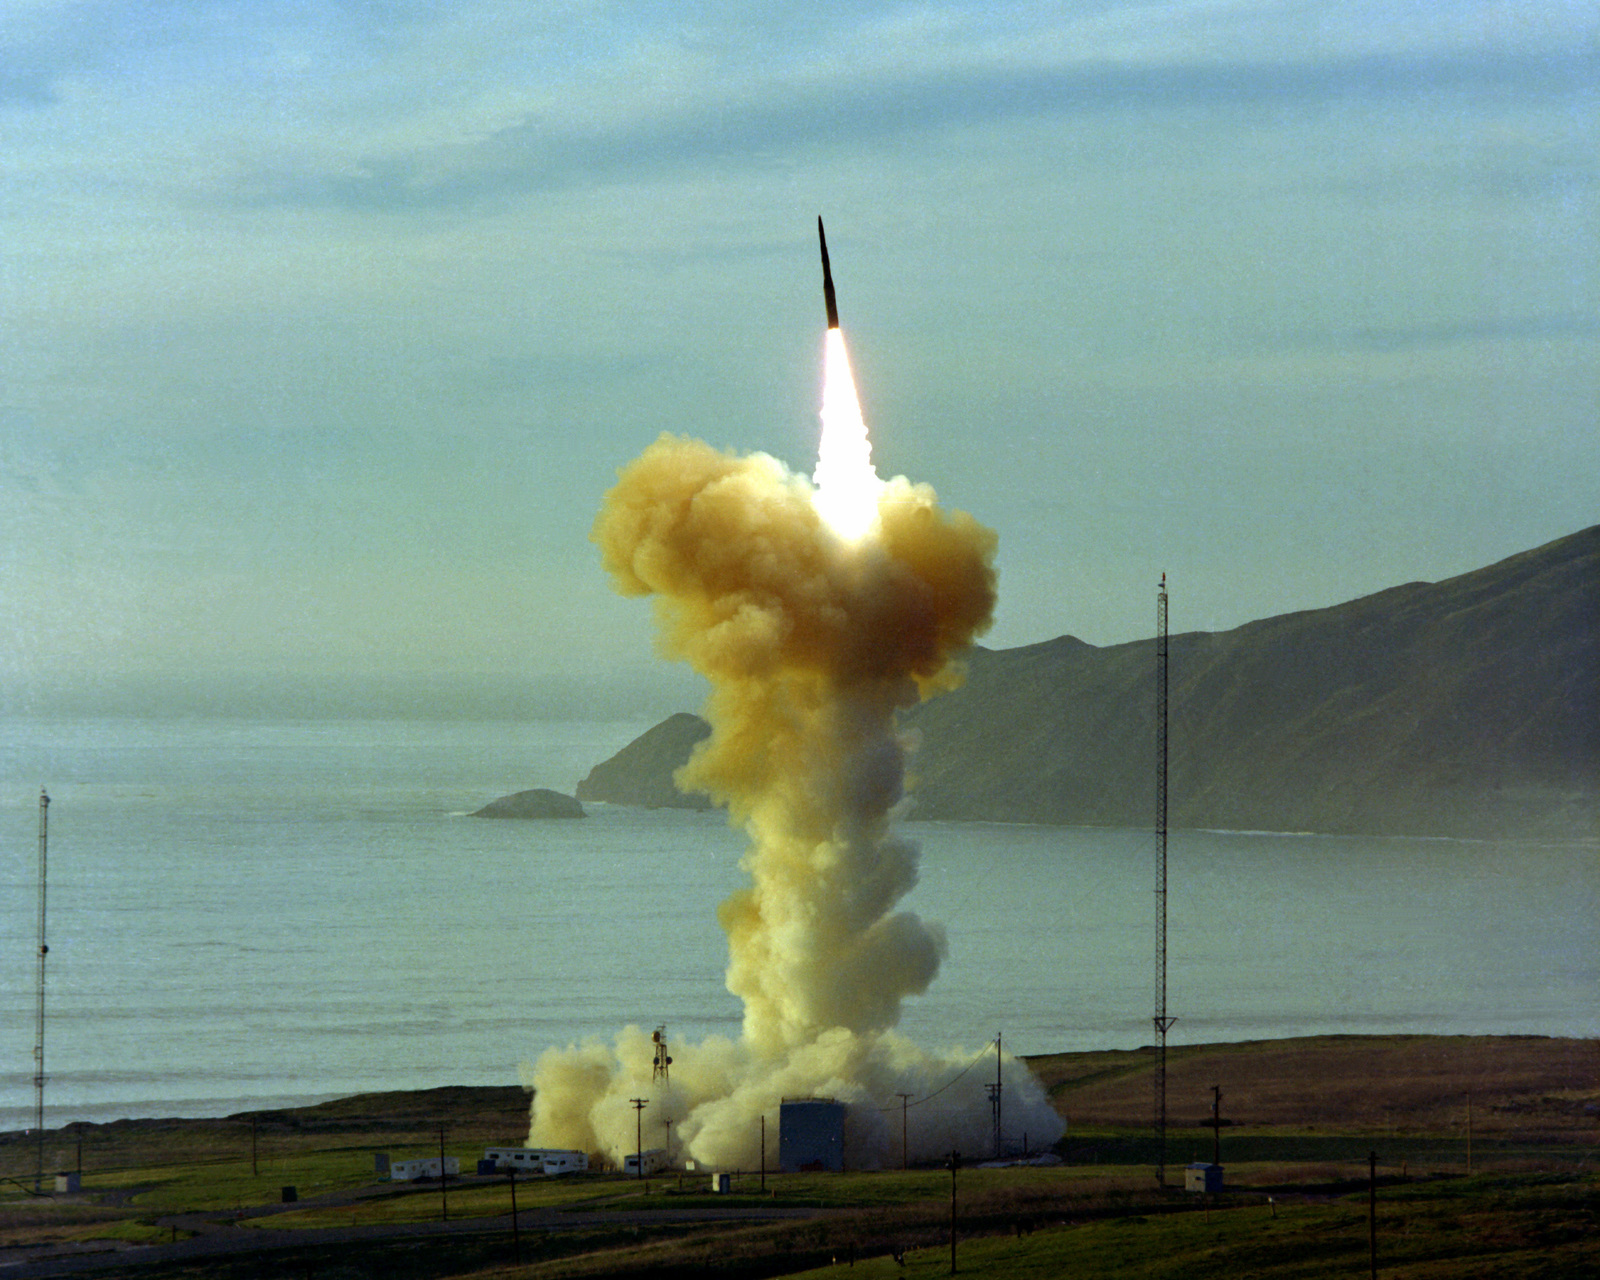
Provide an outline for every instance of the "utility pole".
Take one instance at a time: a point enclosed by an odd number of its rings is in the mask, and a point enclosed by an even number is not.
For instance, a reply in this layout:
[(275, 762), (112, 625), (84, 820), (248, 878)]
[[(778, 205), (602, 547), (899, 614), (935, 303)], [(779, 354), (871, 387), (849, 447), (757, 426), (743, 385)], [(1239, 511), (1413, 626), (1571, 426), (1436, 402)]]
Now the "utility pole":
[(1153, 1022), (1156, 1044), (1156, 1060), (1154, 1084), (1154, 1121), (1158, 1151), (1156, 1177), (1158, 1187), (1165, 1189), (1167, 1112), (1166, 1099), (1167, 1068), (1166, 1057), (1166, 1035), (1176, 1018), (1168, 1017), (1166, 982), (1167, 956), (1167, 777), (1168, 755), (1168, 596), (1163, 572), (1158, 592), (1157, 611), (1156, 728), (1156, 879), (1155, 894), (1156, 916), (1155, 1003)]
[(896, 1095), (902, 1102), (902, 1171), (908, 1170), (908, 1140), (907, 1114), (908, 1100), (912, 1095), (908, 1093), (900, 1093)]
[(765, 1116), (764, 1111), (760, 1117), (760, 1191), (765, 1194)]
[(442, 1215), (442, 1221), (448, 1221), (447, 1174), (445, 1160), (445, 1129), (442, 1125), (439, 1131), (440, 1151), (440, 1176)]
[(950, 1228), (950, 1274), (955, 1275), (957, 1271), (956, 1244), (957, 1240), (957, 1219), (956, 1176), (960, 1163), (960, 1153), (953, 1149), (949, 1154), (948, 1163), (951, 1175)]
[(1214, 1131), (1213, 1156), (1213, 1165), (1220, 1167), (1220, 1099), (1221, 1095), (1220, 1086), (1212, 1085), (1213, 1096), (1212, 1126)]
[(642, 1111), (649, 1099), (635, 1098), (629, 1101), (636, 1111), (636, 1160), (637, 1164), (636, 1173), (638, 1178), (642, 1180), (644, 1175), (644, 1171), (642, 1155)]
[(515, 1167), (511, 1166), (509, 1170), (511, 1214), (514, 1254), (514, 1265), (521, 1267), (519, 1226), (517, 1212)]
[(48, 808), (50, 801), (45, 789), (41, 789), (39, 801), (38, 842), (39, 865), (36, 1044), (34, 1053), (36, 1068), (35, 1074), (37, 1159), (35, 1193), (41, 1192), (44, 1174), (44, 1100), (46, 1079), (45, 1060), (46, 959), (48, 952), (46, 937), (47, 866), (48, 858)]
[(1376, 1184), (1376, 1166), (1378, 1158), (1376, 1152), (1372, 1150), (1369, 1154), (1369, 1247), (1371, 1280), (1377, 1280), (1378, 1271), (1377, 1260)]
[(997, 1160), (1003, 1158), (1003, 1120), (1002, 1033), (997, 1032), (996, 1043), (996, 1078), (993, 1088), (995, 1136), (995, 1156)]

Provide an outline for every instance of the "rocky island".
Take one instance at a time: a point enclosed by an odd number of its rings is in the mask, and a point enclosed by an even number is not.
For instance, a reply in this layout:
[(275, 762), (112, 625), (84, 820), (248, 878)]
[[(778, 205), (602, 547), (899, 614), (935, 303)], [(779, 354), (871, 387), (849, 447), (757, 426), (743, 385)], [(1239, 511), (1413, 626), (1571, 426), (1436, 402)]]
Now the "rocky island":
[(552, 790), (539, 788), (521, 791), (496, 799), (473, 813), (472, 817), (516, 819), (565, 819), (582, 818), (587, 815), (577, 798)]

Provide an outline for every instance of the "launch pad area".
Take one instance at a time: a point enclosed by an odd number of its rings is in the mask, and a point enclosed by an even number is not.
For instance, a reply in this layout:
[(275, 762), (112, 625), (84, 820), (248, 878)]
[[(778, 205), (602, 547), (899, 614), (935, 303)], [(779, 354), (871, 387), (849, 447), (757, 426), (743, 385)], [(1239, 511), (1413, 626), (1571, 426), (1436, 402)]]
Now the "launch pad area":
[[(964, 1158), (954, 1179), (948, 1168), (795, 1174), (732, 1170), (727, 1193), (713, 1194), (704, 1175), (668, 1171), (640, 1181), (609, 1172), (542, 1180), (478, 1175), (396, 1187), (375, 1177), (373, 1152), (416, 1158), (445, 1149), (468, 1169), (486, 1146), (518, 1141), (526, 1130), (527, 1094), (518, 1087), (369, 1095), (293, 1110), (206, 1120), (154, 1120), (71, 1126), (46, 1134), (50, 1168), (82, 1171), (79, 1193), (35, 1198), (18, 1185), (34, 1160), (31, 1134), (0, 1134), (0, 1255), (12, 1276), (64, 1275), (92, 1265), (98, 1275), (241, 1276), (266, 1253), (296, 1275), (305, 1263), (384, 1270), (404, 1255), (409, 1275), (446, 1277), (513, 1263), (513, 1247), (531, 1268), (578, 1255), (613, 1254), (621, 1275), (646, 1247), (711, 1276), (771, 1275), (777, 1254), (787, 1274), (854, 1258), (865, 1274), (946, 1274), (953, 1180), (962, 1273), (999, 1275), (1026, 1256), (1047, 1259), (1053, 1275), (1093, 1275), (1094, 1250), (1113, 1247), (1180, 1259), (1185, 1249), (1239, 1250), (1253, 1274), (1273, 1276), (1273, 1257), (1304, 1260), (1311, 1244), (1332, 1276), (1366, 1264), (1369, 1156), (1375, 1155), (1379, 1256), (1398, 1267), (1408, 1258), (1478, 1257), (1491, 1236), (1498, 1275), (1530, 1274), (1536, 1259), (1560, 1259), (1572, 1275), (1594, 1269), (1600, 1244), (1578, 1228), (1593, 1189), (1592, 1159), (1600, 1117), (1596, 1042), (1525, 1037), (1324, 1037), (1178, 1048), (1171, 1055), (1174, 1157), (1209, 1156), (1217, 1132), (1203, 1125), (1210, 1095), (1190, 1086), (1220, 1075), (1226, 1100), (1220, 1140), (1230, 1190), (1216, 1196), (1157, 1191), (1149, 1172), (1153, 1149), (1147, 1123), (1148, 1051), (1054, 1055), (1031, 1063), (1071, 1122), (1056, 1168), (983, 1168)], [(509, 1211), (516, 1195), (520, 1235), (514, 1241)]]

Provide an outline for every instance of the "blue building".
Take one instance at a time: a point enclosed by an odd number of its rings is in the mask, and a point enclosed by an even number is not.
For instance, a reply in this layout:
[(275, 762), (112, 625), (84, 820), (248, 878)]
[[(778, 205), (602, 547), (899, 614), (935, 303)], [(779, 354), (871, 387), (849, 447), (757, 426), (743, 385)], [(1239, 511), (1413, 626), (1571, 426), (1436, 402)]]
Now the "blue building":
[(783, 1100), (780, 1105), (779, 1122), (779, 1165), (782, 1172), (842, 1171), (844, 1167), (844, 1126), (846, 1106), (835, 1099), (805, 1098)]

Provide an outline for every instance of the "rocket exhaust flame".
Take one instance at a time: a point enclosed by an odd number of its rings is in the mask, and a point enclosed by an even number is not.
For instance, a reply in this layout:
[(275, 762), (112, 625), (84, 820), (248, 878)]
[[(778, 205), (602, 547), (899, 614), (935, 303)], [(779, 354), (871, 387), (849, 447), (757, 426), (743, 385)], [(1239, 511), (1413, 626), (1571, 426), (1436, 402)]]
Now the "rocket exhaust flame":
[[(664, 435), (620, 472), (591, 534), (619, 593), (653, 596), (663, 653), (691, 663), (713, 686), (705, 711), (713, 730), (677, 776), (682, 787), (710, 793), (750, 838), (741, 866), (751, 880), (718, 910), (729, 941), (728, 988), (745, 1003), (741, 1037), (682, 1047), (671, 1084), (650, 1094), (684, 1154), (715, 1167), (755, 1167), (759, 1116), (774, 1113), (782, 1096), (828, 1093), (849, 1104), (856, 1162), (898, 1159), (900, 1131), (879, 1108), (898, 1093), (931, 1094), (964, 1066), (972, 1054), (930, 1055), (893, 1032), (904, 998), (927, 990), (946, 951), (943, 930), (896, 906), (917, 881), (918, 850), (890, 828), (903, 799), (906, 750), (894, 724), (897, 711), (960, 682), (959, 655), (988, 624), (995, 598), (995, 535), (964, 513), (941, 511), (930, 487), (876, 476), (834, 307), (824, 241), (825, 294), (830, 302), (823, 431), (814, 486), (767, 455), (734, 456), (695, 440)], [(636, 1143), (628, 1099), (651, 1087), (649, 1033), (629, 1026), (611, 1049), (596, 1042), (544, 1053), (529, 1075), (535, 1090), (529, 1144), (603, 1151), (619, 1161)], [(986, 1146), (993, 1124), (983, 1084), (966, 1076), (925, 1110), (912, 1153)], [(1006, 1113), (1041, 1146), (1060, 1136), (1061, 1123), (1027, 1069), (1011, 1059), (1006, 1073)]]
[(836, 327), (830, 327), (826, 336), (824, 391), (821, 411), (822, 427), (817, 467), (812, 478), (816, 487), (815, 506), (829, 527), (842, 539), (856, 544), (870, 531), (877, 519), (878, 502), (884, 487), (872, 464), (870, 441), (862, 415), (842, 332)]
[(835, 292), (822, 220), (819, 215), (818, 225), (828, 326), (825, 339), (824, 382), (818, 464), (812, 479), (816, 487), (815, 505), (829, 527), (844, 541), (857, 544), (871, 530), (877, 518), (877, 502), (884, 486), (872, 466), (870, 444), (838, 318)]

